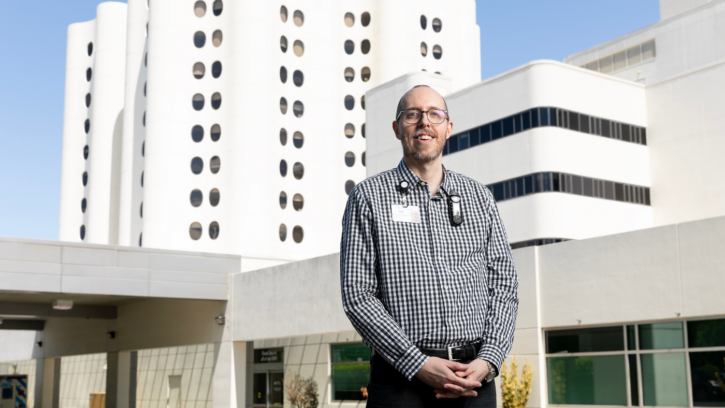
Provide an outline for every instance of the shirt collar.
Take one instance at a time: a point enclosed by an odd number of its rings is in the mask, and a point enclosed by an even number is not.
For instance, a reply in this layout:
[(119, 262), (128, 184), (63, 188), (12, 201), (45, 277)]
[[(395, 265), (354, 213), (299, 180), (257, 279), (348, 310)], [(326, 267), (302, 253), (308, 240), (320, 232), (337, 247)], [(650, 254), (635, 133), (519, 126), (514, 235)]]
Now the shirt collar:
[[(404, 162), (402, 158), (397, 168), (401, 180), (406, 180), (412, 185), (419, 185), (423, 180), (418, 177), (415, 173), (410, 170)], [(443, 176), (444, 178), (439, 190), (443, 190), (448, 195), (453, 187), (452, 176), (452, 172), (448, 171), (443, 165)]]

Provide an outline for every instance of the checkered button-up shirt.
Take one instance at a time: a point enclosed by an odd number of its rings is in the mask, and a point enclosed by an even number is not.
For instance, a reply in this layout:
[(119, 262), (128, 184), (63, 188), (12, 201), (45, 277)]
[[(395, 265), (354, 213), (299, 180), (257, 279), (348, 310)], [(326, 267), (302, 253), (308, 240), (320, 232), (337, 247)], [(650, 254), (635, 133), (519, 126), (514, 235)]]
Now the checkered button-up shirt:
[[(344, 311), (365, 342), (410, 380), (428, 359), (418, 348), (443, 348), (481, 342), (482, 346), (477, 357), (491, 363), (499, 370), (512, 345), (518, 302), (517, 291), (518, 281), (507, 238), (492, 194), (483, 184), (444, 168), (444, 179), (436, 195), (432, 197), (426, 184), (401, 161), (398, 167), (367, 179), (357, 185), (350, 194), (344, 215), (341, 248), (341, 288)], [(401, 205), (403, 194), (397, 188), (402, 179), (411, 183), (405, 198), (408, 206), (418, 206), (420, 213), (420, 223), (393, 221), (391, 205)], [(448, 210), (448, 196), (454, 192), (461, 197), (463, 224), (452, 226)]]

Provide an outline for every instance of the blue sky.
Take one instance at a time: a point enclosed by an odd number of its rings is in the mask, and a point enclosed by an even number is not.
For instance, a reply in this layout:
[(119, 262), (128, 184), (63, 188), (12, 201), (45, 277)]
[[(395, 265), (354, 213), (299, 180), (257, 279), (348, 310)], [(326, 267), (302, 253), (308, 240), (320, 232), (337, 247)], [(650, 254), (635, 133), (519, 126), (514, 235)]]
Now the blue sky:
[[(29, 10), (27, 2), (13, 1), (4, 3), (0, 26), (0, 36), (3, 40), (0, 110), (0, 190), (6, 198), (0, 200), (0, 236), (57, 240), (58, 233), (65, 63), (66, 33), (68, 24), (94, 19), (98, 0), (38, 0)], [(580, 0), (477, 0), (477, 23), (481, 29), (481, 54), (482, 80), (533, 60), (540, 59), (562, 60), (566, 56), (660, 21), (658, 0), (612, 0), (606, 1)]]

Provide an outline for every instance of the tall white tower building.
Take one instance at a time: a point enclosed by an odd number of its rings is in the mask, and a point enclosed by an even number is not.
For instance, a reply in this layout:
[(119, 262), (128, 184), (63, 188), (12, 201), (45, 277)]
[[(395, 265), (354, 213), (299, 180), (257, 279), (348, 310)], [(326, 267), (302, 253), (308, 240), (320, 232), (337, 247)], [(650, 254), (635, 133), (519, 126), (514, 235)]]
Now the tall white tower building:
[(448, 2), (367, 0), (351, 3), (330, 0), (266, 2), (208, 0), (204, 1), (129, 0), (127, 5), (112, 2), (99, 5), (96, 20), (69, 26), (66, 85), (60, 240), (237, 254), (243, 255), (243, 270), (330, 253), (338, 250), (342, 213), (349, 189), (365, 177), (365, 91), (409, 72), (423, 70), (451, 79), (452, 92), (480, 81), (479, 29), (475, 22), (475, 0), (457, 0)]

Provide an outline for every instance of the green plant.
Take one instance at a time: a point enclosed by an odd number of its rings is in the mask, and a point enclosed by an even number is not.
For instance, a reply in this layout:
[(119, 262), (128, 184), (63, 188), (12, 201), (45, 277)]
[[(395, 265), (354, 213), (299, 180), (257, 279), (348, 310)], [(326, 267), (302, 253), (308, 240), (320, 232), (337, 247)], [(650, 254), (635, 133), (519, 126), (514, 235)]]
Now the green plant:
[(293, 375), (291, 379), (284, 381), (284, 385), (287, 392), (288, 400), (293, 403), (296, 408), (317, 408), (319, 403), (318, 400), (318, 386), (316, 382), (312, 377), (308, 378), (303, 378), (297, 373)]
[(530, 364), (526, 358), (520, 382), (518, 376), (518, 367), (515, 355), (511, 364), (511, 369), (509, 373), (505, 361), (501, 370), (502, 386), (502, 394), (503, 408), (524, 408), (529, 398), (533, 376)]

